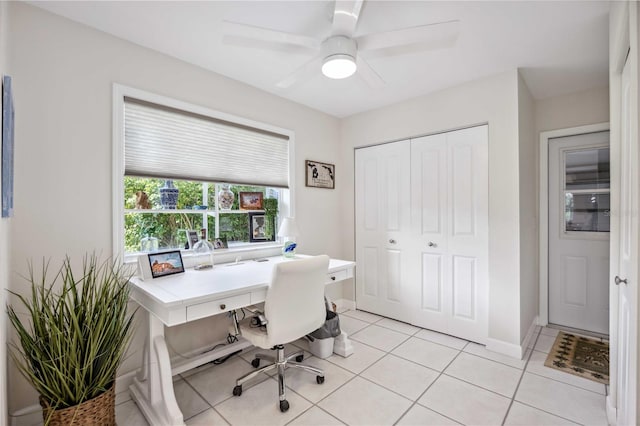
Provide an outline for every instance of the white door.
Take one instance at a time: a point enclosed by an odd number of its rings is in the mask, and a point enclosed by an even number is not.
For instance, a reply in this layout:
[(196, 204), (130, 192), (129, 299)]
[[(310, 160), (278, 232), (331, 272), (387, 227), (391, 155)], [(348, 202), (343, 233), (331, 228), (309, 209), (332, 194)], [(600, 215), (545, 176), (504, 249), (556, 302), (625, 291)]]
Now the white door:
[(550, 139), (549, 145), (549, 239), (549, 322), (555, 324), (609, 335), (609, 244), (610, 216), (609, 131)]
[(385, 316), (409, 322), (409, 315), (407, 306), (410, 302), (409, 288), (410, 282), (407, 251), (409, 246), (410, 230), (409, 194), (410, 184), (410, 149), (409, 140), (355, 150), (356, 184), (355, 192), (356, 204), (356, 262), (358, 266), (356, 270), (356, 299), (358, 308)]
[(416, 279), (420, 283), (416, 287), (412, 312), (412, 323), (427, 328), (478, 342), (485, 343), (487, 335), (488, 273), (488, 126), (470, 128), (411, 140), (411, 199), (413, 247), (414, 258), (412, 263)]
[(629, 62), (626, 63), (622, 73), (621, 114), (620, 179), (619, 265), (615, 282), (619, 288), (618, 294), (617, 397), (617, 425), (636, 425), (637, 347), (637, 296), (638, 276), (637, 272), (638, 252), (638, 162), (637, 117), (632, 117), (631, 103), (633, 98)]

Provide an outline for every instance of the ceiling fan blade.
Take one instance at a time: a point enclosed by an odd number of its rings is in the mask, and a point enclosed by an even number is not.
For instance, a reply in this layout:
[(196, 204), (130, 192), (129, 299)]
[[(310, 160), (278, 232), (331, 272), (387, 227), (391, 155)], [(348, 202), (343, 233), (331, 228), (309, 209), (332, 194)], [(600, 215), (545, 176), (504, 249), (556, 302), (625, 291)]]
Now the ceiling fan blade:
[(353, 37), (362, 6), (364, 0), (336, 0), (334, 10), (332, 31), (331, 36), (340, 35), (349, 37)]
[(430, 49), (450, 47), (454, 45), (459, 35), (460, 20), (456, 20), (446, 22), (424, 25), (386, 32), (364, 35), (356, 38), (359, 51), (382, 49), (420, 43), (428, 43)]
[(385, 86), (385, 82), (365, 60), (358, 56), (356, 60), (357, 67), (357, 71), (366, 83), (372, 88), (376, 89), (381, 88)]
[(285, 89), (290, 87), (295, 84), (299, 81), (307, 79), (320, 72), (323, 59), (321, 55), (315, 57), (306, 63), (282, 80), (275, 85), (279, 88)]
[(273, 42), (286, 44), (305, 47), (312, 49), (318, 49), (320, 46), (320, 42), (314, 38), (301, 35), (288, 33), (241, 23), (234, 22), (223, 20), (221, 23), (222, 32), (226, 35), (234, 36), (251, 39), (258, 40), (262, 42)]

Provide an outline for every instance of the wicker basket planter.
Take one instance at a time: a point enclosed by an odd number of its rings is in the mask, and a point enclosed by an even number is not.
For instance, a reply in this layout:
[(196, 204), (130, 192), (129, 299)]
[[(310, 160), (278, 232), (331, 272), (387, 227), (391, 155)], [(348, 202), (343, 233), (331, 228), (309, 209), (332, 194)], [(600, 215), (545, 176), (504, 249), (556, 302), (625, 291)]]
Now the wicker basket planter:
[(43, 416), (44, 424), (50, 426), (67, 426), (71, 425), (94, 426), (115, 426), (115, 399), (114, 384), (107, 391), (96, 397), (75, 406), (54, 410), (44, 398), (40, 397), (40, 404), (43, 408)]

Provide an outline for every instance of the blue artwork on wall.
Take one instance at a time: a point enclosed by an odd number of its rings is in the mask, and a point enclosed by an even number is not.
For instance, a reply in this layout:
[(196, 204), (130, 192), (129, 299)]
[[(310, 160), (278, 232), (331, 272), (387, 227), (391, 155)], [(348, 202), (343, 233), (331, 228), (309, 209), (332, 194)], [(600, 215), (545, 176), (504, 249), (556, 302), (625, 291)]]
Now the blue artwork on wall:
[(14, 111), (13, 100), (10, 76), (4, 76), (2, 83), (2, 179), (2, 217), (9, 217), (13, 216), (13, 193), (14, 159)]

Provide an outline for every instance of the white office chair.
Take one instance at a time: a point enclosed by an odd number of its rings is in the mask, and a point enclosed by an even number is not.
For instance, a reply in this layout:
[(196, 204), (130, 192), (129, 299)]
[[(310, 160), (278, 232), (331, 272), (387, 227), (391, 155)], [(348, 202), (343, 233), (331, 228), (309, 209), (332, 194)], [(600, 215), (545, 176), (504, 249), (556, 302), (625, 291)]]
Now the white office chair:
[(264, 354), (257, 354), (251, 365), (258, 369), (261, 360), (269, 360), (270, 364), (238, 378), (232, 394), (239, 397), (242, 393), (242, 384), (262, 373), (278, 368), (279, 406), (283, 413), (290, 407), (285, 394), (285, 368), (290, 367), (299, 368), (316, 374), (316, 382), (321, 385), (324, 381), (324, 372), (320, 369), (301, 364), (303, 357), (303, 350), (287, 356), (284, 353), (284, 344), (294, 341), (316, 330), (324, 323), (326, 316), (324, 297), (324, 290), (328, 272), (329, 257), (324, 255), (314, 257), (285, 261), (274, 266), (270, 286), (267, 292), (264, 308), (264, 315), (267, 321), (266, 327), (257, 327), (251, 324), (250, 318), (244, 320), (239, 323), (240, 334), (254, 345), (264, 349), (273, 349), (277, 351), (275, 357)]

